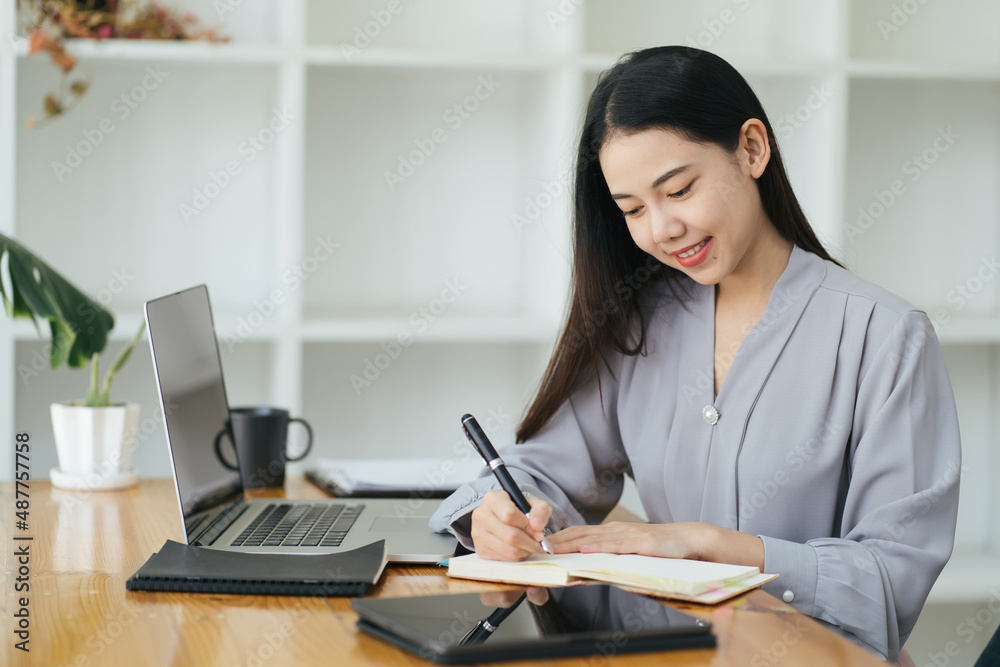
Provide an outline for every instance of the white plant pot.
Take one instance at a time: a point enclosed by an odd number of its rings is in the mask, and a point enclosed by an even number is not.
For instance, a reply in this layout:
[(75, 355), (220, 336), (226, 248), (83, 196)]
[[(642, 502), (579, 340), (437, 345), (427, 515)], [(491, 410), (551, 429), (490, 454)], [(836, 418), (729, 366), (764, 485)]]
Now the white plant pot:
[(59, 463), (59, 468), (53, 468), (50, 475), (54, 486), (72, 489), (95, 490), (117, 489), (135, 485), (139, 476), (132, 466), (132, 458), (139, 421), (140, 405), (131, 403), (119, 404), (106, 407), (85, 407), (82, 401), (51, 403), (51, 413)]

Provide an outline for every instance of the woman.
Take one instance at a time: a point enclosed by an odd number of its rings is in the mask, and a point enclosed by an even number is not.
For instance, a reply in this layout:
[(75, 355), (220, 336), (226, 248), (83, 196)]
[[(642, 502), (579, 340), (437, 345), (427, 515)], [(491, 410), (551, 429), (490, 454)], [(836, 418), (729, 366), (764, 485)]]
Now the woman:
[[(843, 270), (820, 245), (792, 193), (767, 116), (746, 81), (725, 61), (705, 51), (668, 46), (629, 54), (601, 77), (588, 105), (576, 167), (573, 289), (570, 313), (539, 390), (503, 459), (533, 506), (529, 521), (487, 475), (453, 493), (432, 519), (432, 528), (450, 531), (487, 559), (521, 559), (538, 552), (542, 529), (548, 524), (555, 552), (606, 551), (746, 564), (781, 576), (765, 588), (802, 612), (845, 631), (890, 661), (895, 660), (953, 546), (958, 497), (959, 433), (953, 397), (935, 333), (923, 311)], [(618, 501), (626, 473), (633, 477), (650, 524), (598, 524)]]

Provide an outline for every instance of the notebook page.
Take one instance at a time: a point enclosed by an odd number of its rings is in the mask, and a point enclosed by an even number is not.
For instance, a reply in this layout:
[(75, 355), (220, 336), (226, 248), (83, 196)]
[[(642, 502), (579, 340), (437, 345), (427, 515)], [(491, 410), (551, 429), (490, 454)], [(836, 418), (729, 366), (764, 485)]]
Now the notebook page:
[(514, 583), (548, 585), (564, 585), (575, 578), (568, 574), (570, 569), (591, 568), (597, 569), (605, 565), (610, 554), (587, 554), (571, 553), (554, 555), (542, 554), (534, 554), (522, 561), (499, 561), (484, 559), (475, 554), (471, 554), (452, 558), (448, 560), (448, 575), (453, 576)]
[(760, 570), (755, 567), (682, 559), (652, 557), (630, 554), (616, 555), (614, 559), (603, 564), (580, 564), (573, 567), (571, 571), (579, 571), (587, 568), (593, 572), (625, 572), (636, 577), (658, 580), (664, 579), (697, 587), (704, 586), (718, 582), (736, 581), (758, 574)]
[(521, 563), (547, 563), (559, 565), (570, 571), (585, 569), (617, 569), (616, 560), (608, 561), (609, 558), (617, 559), (619, 555), (606, 553), (570, 553), (549, 555), (551, 554), (533, 554)]

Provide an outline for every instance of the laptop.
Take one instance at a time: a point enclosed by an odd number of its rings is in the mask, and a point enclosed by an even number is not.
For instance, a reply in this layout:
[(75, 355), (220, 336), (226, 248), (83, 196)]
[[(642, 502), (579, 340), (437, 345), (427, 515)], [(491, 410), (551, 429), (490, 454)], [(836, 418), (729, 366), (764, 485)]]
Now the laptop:
[(227, 468), (217, 459), (213, 445), (215, 436), (226, 426), (229, 410), (207, 287), (202, 285), (146, 302), (145, 316), (186, 544), (240, 552), (315, 554), (347, 551), (384, 539), (390, 562), (436, 563), (454, 554), (457, 542), (453, 536), (431, 532), (427, 521), (441, 500), (414, 498), (286, 499), (245, 497), (240, 474)]

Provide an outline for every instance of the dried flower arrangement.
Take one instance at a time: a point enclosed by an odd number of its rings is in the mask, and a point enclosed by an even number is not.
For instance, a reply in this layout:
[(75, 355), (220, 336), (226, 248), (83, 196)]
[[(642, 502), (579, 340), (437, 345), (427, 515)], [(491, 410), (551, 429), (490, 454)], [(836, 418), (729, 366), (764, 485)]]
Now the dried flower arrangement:
[(30, 129), (63, 114), (75, 105), (90, 86), (92, 75), (89, 70), (81, 74), (76, 58), (66, 51), (66, 38), (110, 39), (199, 40), (218, 42), (228, 41), (227, 37), (218, 36), (216, 28), (199, 28), (197, 17), (190, 12), (179, 13), (153, 0), (146, 2), (122, 0), (18, 0), (18, 11), (21, 24), (27, 27), (29, 38), (28, 55), (48, 53), (54, 65), (62, 74), (59, 89), (45, 95), (42, 118), (28, 117), (25, 125)]

